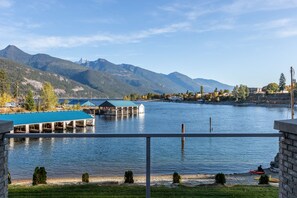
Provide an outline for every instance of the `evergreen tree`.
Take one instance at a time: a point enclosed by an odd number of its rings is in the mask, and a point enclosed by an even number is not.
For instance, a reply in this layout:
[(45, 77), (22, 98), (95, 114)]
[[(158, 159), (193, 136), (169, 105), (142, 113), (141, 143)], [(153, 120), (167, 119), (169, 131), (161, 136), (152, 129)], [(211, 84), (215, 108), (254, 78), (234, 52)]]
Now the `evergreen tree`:
[(283, 92), (285, 90), (286, 84), (286, 79), (283, 73), (281, 73), (279, 81), (279, 90)]
[(43, 84), (43, 88), (41, 94), (41, 99), (42, 101), (41, 105), (43, 110), (55, 110), (55, 108), (58, 103), (58, 99), (54, 91), (54, 89), (51, 84), (52, 83), (46, 82)]
[(10, 94), (10, 85), (7, 75), (6, 71), (4, 69), (0, 69), (0, 96), (1, 96), (5, 93)]
[(33, 93), (30, 89), (26, 96), (25, 101), (25, 109), (29, 111), (30, 111), (34, 110), (35, 106), (35, 102), (33, 97)]
[(200, 89), (201, 98), (203, 96), (204, 92), (204, 88), (201, 84)]

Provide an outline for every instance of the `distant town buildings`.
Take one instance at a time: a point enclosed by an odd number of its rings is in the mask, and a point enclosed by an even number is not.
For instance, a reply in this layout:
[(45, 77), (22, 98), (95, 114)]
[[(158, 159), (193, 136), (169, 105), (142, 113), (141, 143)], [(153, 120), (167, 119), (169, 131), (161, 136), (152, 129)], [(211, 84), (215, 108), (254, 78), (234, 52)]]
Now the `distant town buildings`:
[(249, 89), (249, 93), (253, 93), (251, 94), (255, 93), (253, 94), (260, 93), (264, 93), (262, 89), (263, 88), (247, 88)]

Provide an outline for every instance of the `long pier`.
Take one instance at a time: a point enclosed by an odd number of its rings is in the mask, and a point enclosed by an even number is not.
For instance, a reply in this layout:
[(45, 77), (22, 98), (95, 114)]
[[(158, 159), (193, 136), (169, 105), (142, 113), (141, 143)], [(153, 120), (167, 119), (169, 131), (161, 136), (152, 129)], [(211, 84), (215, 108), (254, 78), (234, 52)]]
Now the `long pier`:
[(13, 130), (10, 131), (10, 133), (33, 133), (52, 132), (62, 130), (79, 128), (83, 128), (89, 126), (95, 126), (95, 118), (92, 116), (81, 111), (57, 111), (53, 112), (36, 112), (26, 113), (8, 114), (4, 114), (0, 115), (0, 120), (13, 120)]

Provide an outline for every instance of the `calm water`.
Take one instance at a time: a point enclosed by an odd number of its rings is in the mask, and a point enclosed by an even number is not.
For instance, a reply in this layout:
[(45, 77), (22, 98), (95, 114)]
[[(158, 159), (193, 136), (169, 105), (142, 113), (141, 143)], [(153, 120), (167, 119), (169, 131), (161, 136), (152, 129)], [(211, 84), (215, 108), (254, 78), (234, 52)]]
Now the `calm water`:
[[(145, 139), (89, 139), (85, 138), (75, 139), (64, 138), (60, 139), (46, 139), (26, 140), (9, 145), (9, 169), (13, 178), (31, 178), (35, 166), (45, 166), (49, 177), (75, 176), (80, 177), (83, 172), (88, 172), (92, 175), (122, 175), (128, 169), (133, 170), (135, 174), (145, 174)], [(217, 105), (183, 104), (171, 103), (150, 103), (144, 103), (146, 110), (145, 114), (130, 118), (106, 119), (96, 116), (96, 128), (87, 128), (87, 133), (181, 133), (181, 123), (186, 123), (186, 133), (209, 132), (209, 117), (212, 116), (214, 132), (222, 132), (239, 133), (250, 132), (254, 133), (263, 132), (273, 132), (273, 120), (289, 119), (289, 110), (285, 108), (240, 107)], [(168, 138), (166, 139), (152, 139), (152, 174), (170, 174), (176, 171), (183, 174), (190, 173), (213, 173), (222, 172), (226, 173), (241, 172), (256, 168), (260, 164), (267, 168), (277, 152), (278, 148), (278, 138), (186, 138), (184, 152), (181, 148), (181, 138)]]

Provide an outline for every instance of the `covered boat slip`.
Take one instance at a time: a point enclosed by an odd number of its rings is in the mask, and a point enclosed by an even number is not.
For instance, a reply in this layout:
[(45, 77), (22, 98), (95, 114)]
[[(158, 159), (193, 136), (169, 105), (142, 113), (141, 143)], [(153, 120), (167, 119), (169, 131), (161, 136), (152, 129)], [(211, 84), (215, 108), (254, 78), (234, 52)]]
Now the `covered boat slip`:
[(4, 114), (0, 115), (0, 120), (9, 120), (13, 121), (14, 129), (11, 133), (30, 133), (51, 132), (59, 130), (65, 130), (68, 128), (74, 129), (78, 127), (95, 126), (95, 118), (88, 114), (81, 111), (57, 111), (55, 112), (38, 112), (26, 113), (8, 114)]
[(135, 115), (140, 113), (144, 113), (144, 107), (142, 104), (138, 106), (138, 105), (130, 101), (116, 100), (108, 100), (99, 105), (99, 113), (100, 115), (111, 116), (126, 116)]

